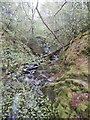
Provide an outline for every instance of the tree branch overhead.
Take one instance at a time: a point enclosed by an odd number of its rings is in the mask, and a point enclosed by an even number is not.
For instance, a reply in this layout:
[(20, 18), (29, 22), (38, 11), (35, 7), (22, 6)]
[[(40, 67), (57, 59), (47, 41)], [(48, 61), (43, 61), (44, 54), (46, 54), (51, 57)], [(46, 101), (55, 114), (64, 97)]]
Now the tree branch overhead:
[(66, 0), (65, 1), (63, 4), (54, 15), (55, 16), (60, 12), (67, 2)]

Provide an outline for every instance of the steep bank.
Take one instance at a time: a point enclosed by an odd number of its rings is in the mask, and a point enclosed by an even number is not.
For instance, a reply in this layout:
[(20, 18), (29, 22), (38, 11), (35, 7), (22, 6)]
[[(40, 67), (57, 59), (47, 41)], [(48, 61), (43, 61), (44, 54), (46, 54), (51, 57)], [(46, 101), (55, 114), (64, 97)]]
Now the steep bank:
[(60, 58), (56, 63), (51, 66), (52, 72), (54, 72), (56, 77), (57, 77), (56, 81), (50, 84), (46, 85), (43, 89), (44, 93), (48, 96), (53, 103), (53, 109), (55, 113), (55, 118), (59, 119), (62, 118), (81, 118), (85, 119), (86, 117), (88, 120), (89, 116), (89, 112), (88, 114), (90, 102), (89, 104), (88, 100), (90, 99), (89, 90), (89, 77), (90, 75), (88, 69), (88, 58), (90, 55), (89, 50), (90, 52), (90, 48), (88, 42), (88, 37), (89, 33), (87, 32), (83, 33), (81, 33), (76, 37), (71, 45), (66, 49), (64, 48), (60, 53), (59, 58)]

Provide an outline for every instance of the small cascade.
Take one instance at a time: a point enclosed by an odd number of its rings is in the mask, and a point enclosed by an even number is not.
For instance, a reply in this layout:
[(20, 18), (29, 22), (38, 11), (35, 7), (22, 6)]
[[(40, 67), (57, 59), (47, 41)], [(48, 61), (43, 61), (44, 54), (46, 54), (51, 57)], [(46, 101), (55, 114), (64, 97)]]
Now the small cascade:
[(23, 78), (24, 82), (28, 82), (27, 83), (32, 85), (33, 87), (33, 85), (38, 86), (42, 86), (48, 83), (49, 82), (53, 82), (55, 78), (53, 78), (55, 77), (49, 74), (48, 73), (47, 71), (42, 69), (43, 68), (38, 68), (40, 67), (36, 64), (30, 64), (26, 63), (28, 64), (24, 64), (22, 70), (24, 76), (24, 80)]

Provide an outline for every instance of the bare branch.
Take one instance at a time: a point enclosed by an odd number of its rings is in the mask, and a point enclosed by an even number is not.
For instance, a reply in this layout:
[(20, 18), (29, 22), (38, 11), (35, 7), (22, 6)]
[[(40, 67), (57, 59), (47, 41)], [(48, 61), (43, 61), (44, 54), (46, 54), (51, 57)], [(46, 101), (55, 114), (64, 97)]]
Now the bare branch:
[[(34, 17), (36, 8), (35, 9), (32, 8), (31, 10), (32, 10), (33, 16)], [(27, 2), (27, 4), (30, 9), (30, 6), (29, 3)], [(33, 6), (32, 7), (33, 7)]]
[(42, 17), (38, 9), (38, 1), (36, 7), (37, 12), (43, 23), (47, 28), (53, 35), (58, 42), (60, 43), (60, 42), (55, 34), (45, 22)]
[(28, 15), (24, 7), (23, 3), (22, 1), (22, 6), (25, 13), (29, 20), (31, 21), (31, 19)]
[(55, 16), (59, 13), (67, 2), (66, 0), (65, 1), (61, 7), (59, 9), (54, 15)]

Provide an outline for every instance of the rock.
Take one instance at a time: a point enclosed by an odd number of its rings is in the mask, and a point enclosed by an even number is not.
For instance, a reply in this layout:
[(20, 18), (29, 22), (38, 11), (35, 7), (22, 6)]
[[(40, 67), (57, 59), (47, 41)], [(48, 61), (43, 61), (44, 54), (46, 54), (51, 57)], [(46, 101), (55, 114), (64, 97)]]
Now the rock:
[(56, 78), (53, 76), (47, 79), (49, 82), (53, 82)]
[[(37, 69), (38, 67), (39, 66), (35, 63), (30, 64), (26, 63), (25, 65), (24, 63), (23, 70), (24, 74), (29, 74), (31, 70)], [(33, 70), (33, 72), (34, 72), (34, 71)]]

